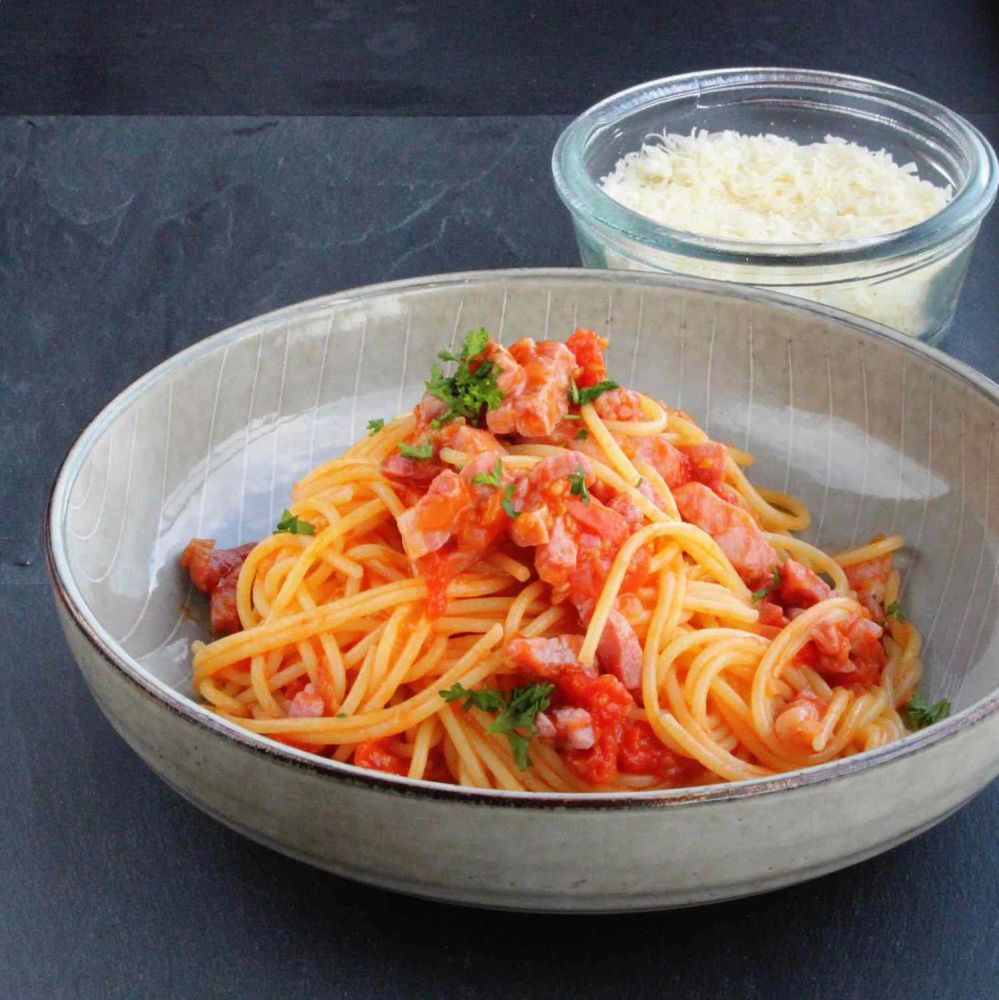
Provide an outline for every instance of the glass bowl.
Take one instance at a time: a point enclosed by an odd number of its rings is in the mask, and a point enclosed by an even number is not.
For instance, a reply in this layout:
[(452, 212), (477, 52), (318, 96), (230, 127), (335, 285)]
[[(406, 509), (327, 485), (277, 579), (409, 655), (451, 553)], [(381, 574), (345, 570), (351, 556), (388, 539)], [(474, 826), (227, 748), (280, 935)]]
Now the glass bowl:
[[(659, 271), (771, 288), (856, 313), (930, 342), (939, 342), (950, 327), (980, 222), (997, 197), (997, 157), (985, 138), (966, 120), (937, 103), (909, 91), (875, 81), (812, 70), (747, 68), (692, 73), (649, 82), (608, 97), (576, 118), (559, 137), (551, 163), (557, 191), (572, 215), (583, 265), (591, 267)], [(898, 164), (915, 163), (920, 178), (953, 189), (953, 198), (944, 208), (919, 224), (884, 235), (819, 243), (775, 244), (716, 238), (673, 229), (632, 211), (603, 192), (600, 181), (624, 154), (637, 150), (654, 132), (689, 134), (693, 129), (736, 130), (745, 134), (774, 133), (801, 143), (817, 142), (832, 134), (874, 150), (886, 149)]]

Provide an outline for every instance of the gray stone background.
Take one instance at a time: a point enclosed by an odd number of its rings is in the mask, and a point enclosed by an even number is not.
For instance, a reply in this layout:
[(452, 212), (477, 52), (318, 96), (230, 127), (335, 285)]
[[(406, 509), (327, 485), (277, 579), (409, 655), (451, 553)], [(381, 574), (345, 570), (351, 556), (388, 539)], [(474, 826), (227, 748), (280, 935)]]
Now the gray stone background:
[[(100, 407), (154, 363), (220, 328), (296, 300), (368, 282), (450, 270), (578, 263), (570, 226), (550, 183), (550, 147), (572, 113), (621, 86), (680, 70), (756, 62), (836, 68), (908, 85), (955, 107), (999, 143), (995, 27), (987, 7), (976, 3), (788, 3), (609, 5), (302, 3), (104, 5), (15, 0), (0, 5), (0, 161), (0, 718), (0, 996), (659, 996), (682, 990), (696, 996), (988, 996), (999, 978), (999, 786), (915, 841), (849, 870), (760, 898), (677, 913), (568, 919), (473, 912), (393, 896), (327, 876), (250, 843), (194, 810), (158, 781), (113, 733), (89, 697), (58, 632), (39, 545), (46, 494), (63, 452)], [(947, 351), (996, 378), (999, 215), (984, 225)]]

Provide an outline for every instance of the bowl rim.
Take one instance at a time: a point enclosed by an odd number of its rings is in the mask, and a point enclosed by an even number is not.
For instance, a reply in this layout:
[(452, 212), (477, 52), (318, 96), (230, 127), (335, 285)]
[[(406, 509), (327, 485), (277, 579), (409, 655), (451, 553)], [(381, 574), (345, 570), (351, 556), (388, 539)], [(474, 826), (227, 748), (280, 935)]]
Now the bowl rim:
[[(579, 223), (645, 246), (654, 251), (752, 267), (815, 267), (893, 259), (942, 246), (979, 223), (994, 202), (999, 186), (999, 164), (994, 150), (979, 130), (958, 113), (914, 91), (868, 78), (815, 69), (749, 66), (697, 71), (644, 82), (607, 96), (578, 115), (561, 133), (552, 152), (551, 167), (557, 194)], [(589, 135), (596, 129), (608, 125), (661, 100), (705, 93), (717, 89), (768, 84), (817, 88), (865, 96), (933, 120), (959, 143), (972, 161), (972, 171), (945, 207), (913, 226), (883, 234), (817, 243), (773, 243), (727, 239), (671, 228), (629, 208), (607, 195), (585, 170), (583, 155)]]
[(291, 304), (246, 320), (206, 337), (169, 357), (129, 384), (99, 411), (70, 446), (55, 476), (48, 500), (44, 533), (47, 570), (58, 605), (105, 663), (159, 705), (217, 737), (231, 739), (250, 752), (263, 754), (276, 762), (376, 790), (426, 798), (507, 807), (545, 809), (624, 809), (673, 808), (773, 794), (825, 782), (889, 763), (902, 756), (922, 752), (999, 711), (999, 687), (947, 719), (881, 747), (807, 768), (739, 781), (667, 790), (545, 793), (471, 788), (385, 774), (324, 758), (278, 742), (233, 724), (156, 678), (110, 636), (87, 605), (76, 584), (65, 546), (63, 525), (72, 486), (95, 440), (120, 413), (165, 377), (200, 358), (269, 327), (308, 314), (406, 292), (508, 284), (542, 284), (546, 281), (682, 289), (812, 315), (821, 320), (845, 324), (873, 339), (886, 341), (957, 377), (999, 407), (999, 385), (970, 366), (914, 338), (843, 311), (776, 292), (706, 279), (653, 273), (573, 268), (515, 268), (438, 274), (361, 286)]

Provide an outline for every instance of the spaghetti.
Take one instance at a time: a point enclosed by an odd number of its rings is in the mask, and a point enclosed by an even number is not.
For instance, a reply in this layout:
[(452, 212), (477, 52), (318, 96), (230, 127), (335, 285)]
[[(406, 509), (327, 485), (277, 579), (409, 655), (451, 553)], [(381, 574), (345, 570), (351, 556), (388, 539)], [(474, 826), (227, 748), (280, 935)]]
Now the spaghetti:
[(220, 551), (211, 540), (192, 540), (182, 558), (197, 586), (211, 595), (213, 642), (194, 644), (193, 687), (215, 712), (250, 731), (343, 762), (418, 779), (514, 790), (573, 792), (662, 788), (752, 778), (818, 764), (899, 739), (921, 675), (919, 632), (898, 611), (899, 575), (892, 562), (904, 539), (880, 536), (862, 547), (830, 555), (793, 536), (809, 526), (809, 511), (793, 497), (753, 487), (743, 473), (753, 456), (713, 441), (687, 415), (606, 378), (603, 337), (579, 329), (564, 343), (523, 339), (506, 349), (474, 330), (458, 355), (442, 352), (453, 373), (434, 366), (425, 396), (411, 412), (388, 422), (371, 421), (369, 435), (301, 479), (275, 533), (254, 545)]

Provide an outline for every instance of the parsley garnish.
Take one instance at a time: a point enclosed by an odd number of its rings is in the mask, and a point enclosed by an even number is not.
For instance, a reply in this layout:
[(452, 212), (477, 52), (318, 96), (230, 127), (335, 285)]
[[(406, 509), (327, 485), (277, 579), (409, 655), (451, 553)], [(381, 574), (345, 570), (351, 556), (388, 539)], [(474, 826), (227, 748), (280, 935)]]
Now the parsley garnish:
[(759, 601), (770, 594), (774, 589), (780, 586), (781, 582), (781, 576), (778, 569), (774, 568), (772, 572), (773, 576), (772, 581), (768, 584), (751, 594), (751, 600), (755, 602)]
[(367, 430), (373, 434), (381, 430), (385, 424), (385, 420), (381, 418), (378, 418), (367, 421)]
[(586, 473), (581, 465), (576, 472), (568, 475), (567, 477), (571, 484), (571, 494), (579, 496), (584, 504), (590, 504), (590, 494), (585, 481)]
[(886, 607), (886, 615), (890, 617), (895, 617), (899, 623), (905, 623), (906, 619), (897, 601), (893, 601)]
[(570, 379), (569, 390), (569, 401), (574, 405), (582, 406), (591, 402), (601, 394), (619, 387), (617, 381), (606, 379), (592, 386), (581, 388), (577, 386), (574, 379)]
[(918, 730), (935, 723), (947, 717), (951, 712), (951, 705), (949, 701), (943, 699), (931, 705), (917, 692), (901, 712), (907, 726), (912, 730)]
[(492, 486), (498, 488), (502, 485), (502, 481), (503, 467), (500, 459), (497, 459), (491, 472), (478, 474), (473, 477), (472, 482), (477, 485)]
[(481, 355), (487, 346), (489, 338), (486, 329), (471, 331), (466, 337), (459, 356), (448, 350), (443, 350), (438, 353), (439, 360), (455, 362), (458, 366), (452, 376), (445, 377), (439, 364), (434, 364), (431, 369), (431, 378), (425, 383), (428, 392), (445, 402), (449, 408), (433, 422), (433, 427), (438, 428), (455, 417), (464, 417), (472, 424), (480, 424), (483, 413), (498, 406), (504, 397), (496, 381), (496, 365), (490, 360), (479, 361), (473, 370), (471, 366), (477, 356)]
[(280, 520), (275, 528), (275, 532), (284, 532), (302, 535), (313, 535), (315, 532), (315, 526), (311, 523), (291, 514), (290, 510), (284, 509)]
[(635, 485), (635, 489), (640, 489), (644, 482), (644, 477), (640, 477), (637, 481)]
[(440, 691), (441, 696), (449, 702), (464, 698), (462, 709), (466, 711), (473, 707), (496, 714), (496, 720), (487, 727), (488, 732), (506, 735), (518, 767), (523, 771), (531, 765), (528, 750), (530, 738), (537, 733), (536, 715), (548, 708), (554, 685), (550, 683), (533, 683), (515, 688), (507, 694), (495, 689), (468, 689), (456, 682), (451, 688)]
[(509, 483), (505, 489), (501, 501), (501, 505), (504, 511), (512, 518), (516, 518), (520, 513), (516, 508), (513, 502), (513, 497), (515, 490), (515, 483)]
[(397, 446), (400, 453), (405, 457), (416, 459), (429, 459), (433, 457), (434, 450), (431, 442), (426, 441), (417, 445), (411, 445), (401, 442)]
[(587, 428), (584, 427), (580, 428), (575, 436), (575, 440), (586, 440), (589, 435)]

